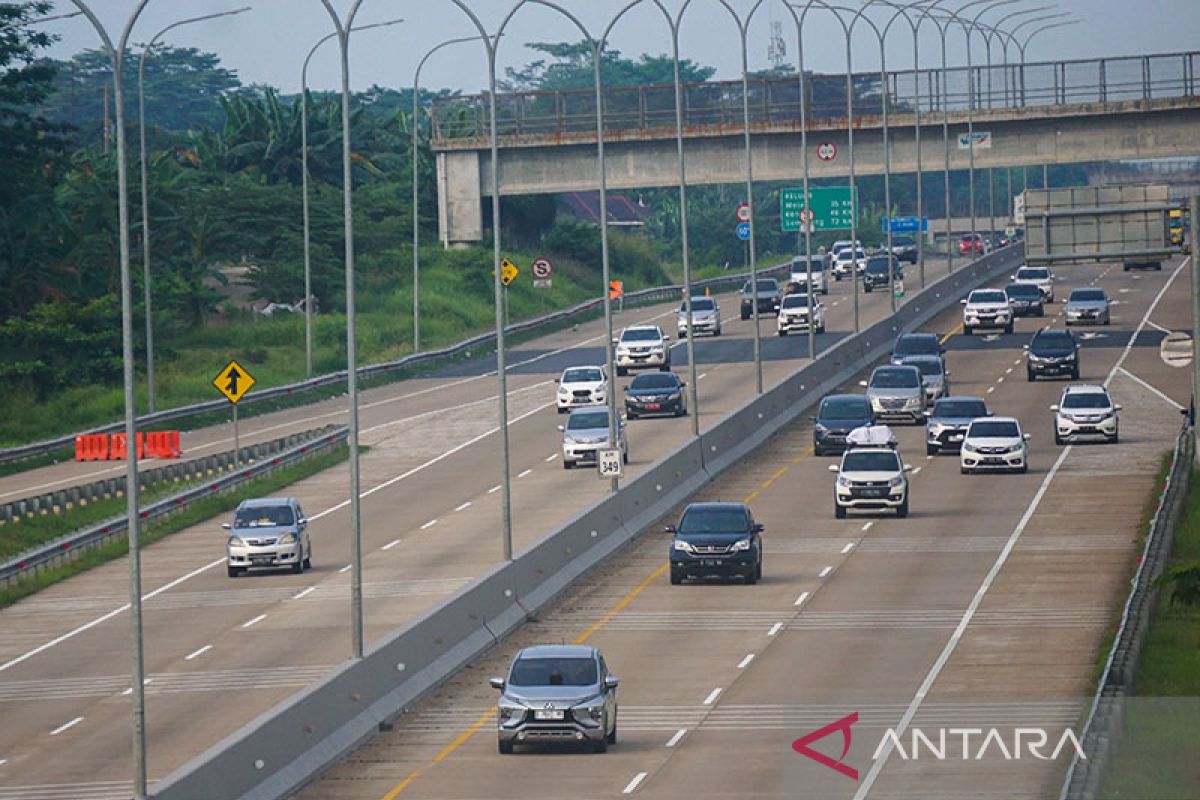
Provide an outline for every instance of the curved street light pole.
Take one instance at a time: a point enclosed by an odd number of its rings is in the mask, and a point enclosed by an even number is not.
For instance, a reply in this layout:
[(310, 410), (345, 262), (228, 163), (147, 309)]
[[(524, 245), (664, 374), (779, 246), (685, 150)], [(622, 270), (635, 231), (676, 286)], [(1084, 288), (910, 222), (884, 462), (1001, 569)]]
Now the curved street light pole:
[(450, 39), (437, 44), (426, 52), (419, 62), (414, 73), (412, 95), (411, 137), (412, 226), (413, 288), (413, 353), (420, 353), (420, 285), (419, 281), (420, 267), (419, 242), (420, 231), (419, 210), (419, 172), (418, 165), (420, 132), (418, 118), (420, 107), (419, 101), (420, 77), (424, 65), (435, 53), (450, 45), (481, 40), (479, 36)]
[[(1019, 46), (1021, 57), (1022, 93), (1024, 89), (1024, 76), (1026, 61), (1026, 49), (1032, 39), (1041, 33), (1054, 29), (1065, 27), (1081, 23), (1083, 20), (1078, 18), (1060, 22), (1046, 24), (1030, 32)], [(1042, 168), (1042, 188), (1048, 188), (1048, 163), (1043, 163)]]
[(170, 31), (189, 24), (240, 14), (251, 9), (247, 7), (180, 20), (165, 27), (153, 36), (148, 44), (144, 46), (139, 58), (138, 78), (139, 130), (139, 151), (142, 229), (143, 269), (146, 358), (146, 371), (148, 412), (153, 413), (156, 409), (156, 392), (152, 310), (150, 226), (148, 204), (147, 152), (145, 122), (145, 99), (144, 82), (146, 58), (161, 37)]
[[(1034, 24), (1055, 20), (1071, 16), (1071, 12), (1064, 11), (1058, 13), (1045, 15), (1024, 20), (1012, 27), (1007, 33), (1007, 38), (1017, 49), (1021, 56), (1019, 83), (1020, 105), (1024, 106), (1026, 101), (1025, 94), (1025, 76), (1024, 72), (1025, 62), (1024, 47), (1016, 37), (1021, 28)], [(1029, 36), (1030, 38), (1043, 30), (1057, 27), (1054, 25), (1047, 25), (1032, 32)], [(1027, 37), (1026, 45), (1029, 39)]]
[[(806, 15), (812, 4), (808, 2), (798, 16), (794, 6), (785, 2), (785, 7), (791, 15), (796, 29), (798, 73), (800, 100), (800, 118), (803, 180), (802, 185), (803, 199), (802, 212), (807, 213), (810, 208), (810, 171), (807, 130), (808, 126), (808, 107), (807, 96), (808, 90), (804, 59), (803, 28)], [(800, 223), (804, 232), (806, 268), (806, 282), (808, 297), (808, 319), (813, 320), (812, 243), (812, 222), (801, 217)], [(816, 357), (815, 334), (814, 325), (810, 323), (808, 327), (808, 358), (813, 361)], [(825, 281), (829, 279), (828, 271), (823, 263), (822, 268), (825, 272)]]
[[(307, 71), (312, 57), (323, 44), (339, 34), (335, 31), (322, 37), (310, 48), (303, 62), (301, 73), (301, 139), (303, 243), (305, 326), (306, 376), (312, 378), (314, 368), (313, 364), (312, 293), (309, 187), (308, 152), (308, 104)], [(397, 19), (389, 21), (354, 27), (351, 31), (359, 31), (382, 27), (386, 27), (400, 23), (404, 19)]]

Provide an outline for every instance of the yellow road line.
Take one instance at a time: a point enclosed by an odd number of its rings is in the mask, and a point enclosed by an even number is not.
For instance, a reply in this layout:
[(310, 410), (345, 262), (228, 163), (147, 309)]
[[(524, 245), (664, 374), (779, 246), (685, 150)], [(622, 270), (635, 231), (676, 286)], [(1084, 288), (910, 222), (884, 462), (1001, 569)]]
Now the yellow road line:
[(962, 322), (960, 322), (955, 328), (943, 335), (939, 342), (941, 344), (945, 344), (948, 339), (964, 330)]

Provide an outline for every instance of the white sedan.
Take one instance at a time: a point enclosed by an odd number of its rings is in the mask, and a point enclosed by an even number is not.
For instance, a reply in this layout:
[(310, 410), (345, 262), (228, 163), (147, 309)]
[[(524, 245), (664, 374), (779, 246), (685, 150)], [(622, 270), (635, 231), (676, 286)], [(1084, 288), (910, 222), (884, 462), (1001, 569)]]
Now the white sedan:
[(973, 420), (967, 430), (960, 452), (960, 467), (963, 475), (982, 470), (1009, 470), (1023, 473), (1028, 471), (1028, 441), (1030, 435), (1021, 431), (1019, 420), (1011, 417), (986, 417)]

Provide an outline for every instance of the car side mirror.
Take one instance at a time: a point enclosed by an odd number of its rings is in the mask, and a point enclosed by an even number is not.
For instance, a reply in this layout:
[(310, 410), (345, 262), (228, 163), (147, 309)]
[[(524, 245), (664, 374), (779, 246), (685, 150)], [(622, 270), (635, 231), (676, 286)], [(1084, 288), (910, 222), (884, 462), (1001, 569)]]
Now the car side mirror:
[(233, 529), (232, 528), (232, 524), (228, 522), (225, 522), (221, 523), (221, 528), (227, 530)]
[(1023, 439), (1027, 441), (1031, 439), (1032, 438), (1031, 434), (1027, 433), (1023, 433)]
[(489, 681), (490, 686), (495, 689), (500, 691), (504, 691), (506, 684), (504, 678), (498, 677), (491, 677)]
[(1030, 349), (1028, 344), (1025, 344), (1021, 346), (1023, 350), (1027, 351)]
[(755, 523), (753, 527), (753, 532), (757, 533), (761, 533), (765, 530), (765, 526), (761, 523)]
[(307, 517), (306, 517), (301, 516), (298, 520), (298, 524), (302, 526), (307, 525), (309, 521)]
[(1115, 412), (1116, 411), (1121, 411), (1123, 407), (1121, 404), (1115, 404), (1113, 407)]
[(668, 524), (664, 526), (664, 532), (671, 533), (673, 534), (677, 532), (677, 527), (673, 524)]
[(1058, 404), (1054, 404), (1049, 407), (1051, 411), (1052, 411), (1056, 412), (1060, 410), (1060, 406)]
[(960, 300), (960, 304), (966, 305), (968, 301), (965, 298)]
[(829, 472), (838, 473), (840, 469), (839, 465), (832, 464), (827, 467)]
[(943, 372), (944, 376), (948, 377), (951, 375), (951, 371), (947, 370), (944, 373)]
[(553, 382), (557, 384), (560, 383), (560, 379), (559, 378), (555, 378), (554, 380), (553, 378)]
[(623, 391), (628, 391), (630, 387), (629, 384), (626, 384), (621, 387)]
[(932, 416), (933, 410), (927, 408), (922, 412), (924, 416), (928, 417)]
[(904, 464), (903, 467), (903, 471), (906, 472), (912, 472), (913, 470), (914, 469), (912, 465), (908, 464)]
[(811, 416), (809, 417), (810, 421), (816, 422), (817, 420), (817, 416)]
[(619, 684), (619, 680), (616, 676), (609, 674), (604, 678), (604, 687), (606, 691), (611, 691), (616, 689)]
[(859, 386), (864, 387), (868, 387), (868, 382), (865, 380), (860, 380), (858, 383)]
[(1010, 275), (1009, 278), (1010, 280), (1015, 281), (1016, 279), (1016, 275)]
[(612, 339), (611, 341), (612, 345), (618, 345), (619, 343), (619, 339)]
[(558, 431), (562, 432), (565, 431), (565, 426), (561, 424), (560, 424), (556, 426)]

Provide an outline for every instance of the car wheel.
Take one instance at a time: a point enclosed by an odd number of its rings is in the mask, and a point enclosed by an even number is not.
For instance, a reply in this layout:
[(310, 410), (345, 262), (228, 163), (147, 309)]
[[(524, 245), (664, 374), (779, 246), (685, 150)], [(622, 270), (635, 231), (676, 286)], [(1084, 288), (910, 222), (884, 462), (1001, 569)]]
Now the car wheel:
[(592, 749), (594, 753), (601, 754), (607, 752), (608, 746), (607, 738), (603, 738), (592, 743)]
[(614, 714), (613, 727), (611, 732), (607, 735), (607, 743), (614, 746), (617, 742), (617, 716), (615, 712)]
[(1027, 369), (1027, 382), (1033, 382), (1037, 379), (1035, 374), (1032, 369)]
[(754, 585), (758, 582), (757, 569), (753, 570), (745, 576), (744, 581), (746, 585)]
[(569, 461), (563, 460), (563, 467), (566, 471), (572, 469), (575, 465), (573, 461)]
[(762, 580), (763, 574), (763, 568), (761, 556), (756, 566), (755, 575), (756, 580)]
[(750, 314), (745, 311), (740, 312), (740, 317), (742, 321), (746, 321), (750, 318)]
[(973, 332), (973, 327), (964, 324), (963, 328), (964, 334), (970, 336)]
[(926, 447), (926, 451), (929, 456), (937, 455), (939, 451), (937, 447), (933, 445), (927, 444)]
[(1044, 306), (1038, 308), (1038, 310), (1036, 316), (1040, 317), (1044, 317), (1045, 315), (1045, 310)]
[(684, 574), (682, 571), (672, 568), (670, 571), (670, 585), (681, 585), (684, 578)]
[(1021, 474), (1027, 474), (1029, 467), (1026, 461), (1017, 471)]
[(826, 453), (824, 449), (814, 444), (814, 455), (818, 457), (822, 457), (826, 455)]
[(302, 565), (305, 570), (312, 570), (312, 565), (311, 550), (310, 548), (309, 554), (303, 559)]
[(1111, 321), (1111, 319), (1106, 317), (1103, 324), (1106, 326), (1110, 325)]
[(239, 568), (231, 566), (227, 566), (227, 574), (229, 578), (236, 578), (241, 575), (242, 570)]
[(963, 475), (967, 475), (971, 474), (971, 473), (970, 469), (965, 466), (960, 466), (960, 473)]
[(1054, 443), (1060, 446), (1065, 444), (1064, 438), (1055, 433), (1054, 438)]
[(1079, 380), (1080, 374), (1078, 367), (1077, 367), (1072, 370), (1071, 376), (1073, 380)]
[(826, 331), (826, 326), (824, 322), (822, 322), (822, 324), (818, 327), (816, 332), (819, 334), (824, 334)]
[(872, 293), (873, 289), (872, 285), (864, 282), (863, 288), (865, 293)]
[(718, 337), (721, 336), (722, 331), (720, 327), (714, 329), (713, 334), (714, 337)]
[(671, 366), (669, 360), (659, 367), (659, 372), (671, 372)]
[(498, 740), (498, 753), (505, 755), (513, 754), (513, 741)]
[(626, 376), (628, 372), (627, 368), (617, 366), (617, 376)]
[(787, 331), (782, 329), (778, 331), (778, 336), (782, 337), (787, 336)]
[(1109, 443), (1114, 444), (1119, 443), (1119, 429), (1114, 432), (1113, 436), (1109, 439)]
[(629, 462), (629, 454), (627, 449), (623, 451), (622, 458), (623, 463), (627, 465)]
[(903, 519), (908, 517), (909, 509), (908, 499), (906, 495), (905, 499), (899, 507), (897, 507), (896, 514), (897, 518)]
[(835, 502), (835, 507), (834, 507), (836, 519), (845, 519), (847, 514), (846, 508)]
[(627, 411), (626, 414), (628, 420), (635, 420), (639, 418), (638, 414), (632, 411)]
[(1011, 322), (1005, 326), (1004, 331), (1007, 334), (1013, 334), (1013, 325)]
[(1131, 271), (1131, 266), (1127, 263), (1123, 265), (1123, 271), (1127, 272)]
[(302, 574), (304, 567), (302, 559), (298, 559), (291, 567), (292, 573), (297, 574)]
[(1163, 268), (1161, 262), (1158, 262), (1154, 264), (1154, 269), (1157, 271), (1162, 271)]

